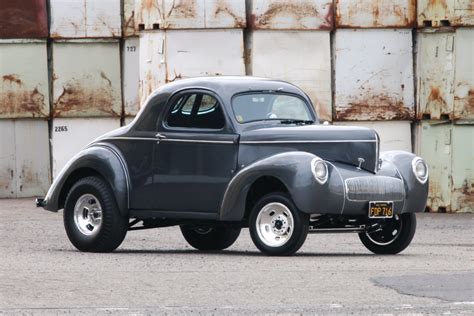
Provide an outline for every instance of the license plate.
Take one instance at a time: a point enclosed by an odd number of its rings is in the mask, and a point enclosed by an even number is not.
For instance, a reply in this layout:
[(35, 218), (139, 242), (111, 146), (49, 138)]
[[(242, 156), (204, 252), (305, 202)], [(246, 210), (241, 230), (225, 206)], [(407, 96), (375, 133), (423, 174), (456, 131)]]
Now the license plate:
[(393, 216), (393, 202), (371, 201), (369, 203), (369, 218), (392, 218)]

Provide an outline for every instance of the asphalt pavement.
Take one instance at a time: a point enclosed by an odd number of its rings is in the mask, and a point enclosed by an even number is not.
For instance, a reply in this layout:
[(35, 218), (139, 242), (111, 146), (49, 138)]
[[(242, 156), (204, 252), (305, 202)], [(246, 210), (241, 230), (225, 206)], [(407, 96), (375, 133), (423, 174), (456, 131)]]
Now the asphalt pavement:
[(474, 214), (419, 214), (417, 232), (411, 245), (402, 254), (391, 256), (374, 255), (364, 248), (355, 234), (310, 234), (302, 249), (293, 257), (268, 257), (259, 253), (252, 243), (247, 229), (243, 230), (237, 242), (226, 251), (207, 253), (194, 250), (186, 243), (177, 227), (129, 232), (120, 248), (110, 254), (80, 253), (69, 243), (63, 227), (62, 212), (54, 213), (35, 208), (33, 199), (0, 200), (0, 314), (112, 314), (135, 315), (162, 314), (214, 314), (218, 315), (239, 314), (403, 314), (474, 314)]

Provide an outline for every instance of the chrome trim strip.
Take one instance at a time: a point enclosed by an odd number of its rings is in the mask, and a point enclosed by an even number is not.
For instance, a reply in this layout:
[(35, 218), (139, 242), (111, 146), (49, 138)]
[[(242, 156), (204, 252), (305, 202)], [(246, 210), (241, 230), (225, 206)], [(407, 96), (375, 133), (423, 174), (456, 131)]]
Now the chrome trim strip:
[(167, 138), (165, 139), (159, 139), (159, 142), (175, 142), (194, 143), (208, 143), (227, 144), (234, 144), (234, 142), (232, 141), (227, 141), (209, 140), (202, 140), (184, 139), (177, 139)]
[(377, 172), (378, 170), (378, 163), (380, 158), (379, 155), (380, 140), (379, 136), (377, 132), (375, 132), (376, 140), (376, 145), (375, 143), (376, 149), (376, 157), (375, 161), (374, 172)]
[[(323, 160), (326, 162), (326, 163), (331, 165), (337, 172), (340, 178), (342, 183), (345, 185), (344, 180), (341, 173), (335, 165), (328, 161)], [(340, 214), (342, 215), (345, 207), (346, 201), (346, 193), (347, 195), (345, 188), (343, 190), (344, 195), (343, 202)]]
[(140, 140), (151, 141), (155, 141), (158, 139), (156, 138), (138, 137), (107, 137), (109, 138), (100, 139), (100, 141), (109, 140)]
[(293, 140), (283, 141), (277, 140), (279, 141), (242, 141), (239, 143), (244, 144), (257, 144), (278, 143), (338, 143), (357, 142), (369, 142), (374, 143), (372, 142), (377, 142), (377, 140)]

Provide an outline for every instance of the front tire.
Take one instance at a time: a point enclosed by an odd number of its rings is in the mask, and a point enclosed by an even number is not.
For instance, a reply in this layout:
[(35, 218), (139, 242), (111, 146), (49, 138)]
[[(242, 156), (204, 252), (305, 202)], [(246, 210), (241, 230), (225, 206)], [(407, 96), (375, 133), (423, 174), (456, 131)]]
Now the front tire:
[(240, 234), (241, 230), (240, 228), (216, 227), (199, 227), (193, 226), (181, 225), (180, 228), (183, 236), (188, 243), (194, 248), (200, 250), (208, 251), (212, 251), (223, 250), (229, 247), (236, 241)]
[(91, 252), (109, 252), (114, 250), (121, 244), (124, 239), (128, 229), (128, 217), (124, 217), (120, 215), (114, 196), (110, 187), (103, 179), (99, 177), (92, 176), (81, 179), (74, 184), (67, 196), (64, 209), (64, 223), (67, 235), (72, 244), (80, 251)]
[(416, 217), (414, 213), (405, 213), (400, 215), (396, 214), (392, 219), (386, 219), (381, 221), (379, 230), (369, 233), (360, 233), (359, 237), (361, 241), (367, 249), (376, 254), (396, 254), (404, 250), (411, 242), (414, 236), (416, 229)]
[(266, 195), (259, 200), (254, 206), (249, 219), (249, 228), (252, 240), (257, 248), (263, 253), (269, 255), (286, 256), (291, 255), (298, 251), (306, 239), (308, 233), (309, 219), (309, 215), (299, 211), (288, 194), (282, 193), (272, 193)]

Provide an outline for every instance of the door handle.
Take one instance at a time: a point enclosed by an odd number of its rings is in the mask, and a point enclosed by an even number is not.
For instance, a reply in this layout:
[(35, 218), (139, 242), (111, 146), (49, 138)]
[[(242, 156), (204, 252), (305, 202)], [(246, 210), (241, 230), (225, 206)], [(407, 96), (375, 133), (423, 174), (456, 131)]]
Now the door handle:
[(157, 139), (157, 143), (161, 142), (159, 141), (162, 140), (166, 139), (166, 136), (160, 133), (158, 133), (155, 135)]

